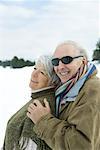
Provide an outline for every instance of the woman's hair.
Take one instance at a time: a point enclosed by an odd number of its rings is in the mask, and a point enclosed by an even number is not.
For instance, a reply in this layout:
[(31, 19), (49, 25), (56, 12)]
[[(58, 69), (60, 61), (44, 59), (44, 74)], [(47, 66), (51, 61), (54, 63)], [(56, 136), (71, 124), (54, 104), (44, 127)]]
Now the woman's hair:
[(51, 59), (52, 61), (52, 56), (50, 55), (43, 55), (41, 56), (37, 59), (36, 64), (41, 63), (43, 65), (46, 72), (46, 73), (50, 79), (50, 81), (49, 85), (55, 85), (53, 84), (58, 85), (59, 81), (60, 81), (54, 70), (52, 63)]

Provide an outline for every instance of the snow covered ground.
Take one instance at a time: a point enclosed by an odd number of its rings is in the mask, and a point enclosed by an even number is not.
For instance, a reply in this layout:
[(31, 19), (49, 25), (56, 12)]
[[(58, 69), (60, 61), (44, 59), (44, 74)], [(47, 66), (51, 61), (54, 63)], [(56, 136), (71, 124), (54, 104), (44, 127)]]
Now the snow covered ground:
[[(30, 90), (28, 86), (30, 78), (31, 73), (33, 69), (33, 67), (27, 67), (20, 69), (10, 69), (9, 67), (4, 69), (5, 68), (0, 67), (0, 148), (2, 147), (4, 136), (5, 131), (7, 122), (10, 117), (20, 108), (29, 100), (30, 100)], [(97, 67), (99, 71), (98, 75), (100, 78), (100, 63)]]
[(5, 68), (0, 67), (0, 149), (3, 143), (4, 135), (6, 127), (7, 122), (10, 117), (20, 108), (29, 100), (30, 100), (30, 89), (28, 85), (29, 83), (30, 77), (33, 67), (27, 67), (20, 69), (15, 69)]

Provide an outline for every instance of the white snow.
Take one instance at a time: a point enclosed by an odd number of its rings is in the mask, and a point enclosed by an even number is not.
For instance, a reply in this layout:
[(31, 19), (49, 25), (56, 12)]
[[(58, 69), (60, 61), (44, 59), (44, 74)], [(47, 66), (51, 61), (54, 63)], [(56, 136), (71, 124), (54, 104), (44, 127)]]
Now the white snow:
[(28, 85), (29, 83), (30, 77), (33, 67), (27, 67), (20, 69), (16, 69), (4, 68), (0, 67), (0, 149), (3, 143), (4, 135), (6, 127), (7, 122), (10, 117), (29, 100), (30, 100), (30, 89)]
[[(30, 100), (30, 88), (28, 86), (30, 78), (31, 73), (33, 69), (33, 67), (27, 67), (20, 69), (16, 69), (4, 68), (0, 67), (0, 148), (2, 147), (3, 143), (4, 136), (7, 122), (10, 117), (20, 108), (29, 100)], [(98, 75), (100, 78), (100, 63), (97, 67), (99, 71)]]

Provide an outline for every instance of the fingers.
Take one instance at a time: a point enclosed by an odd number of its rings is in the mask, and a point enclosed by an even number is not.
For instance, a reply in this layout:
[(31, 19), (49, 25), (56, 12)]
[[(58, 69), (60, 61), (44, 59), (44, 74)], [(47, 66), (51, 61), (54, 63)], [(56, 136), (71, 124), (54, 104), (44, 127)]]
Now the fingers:
[(44, 102), (45, 106), (44, 106), (40, 103), (41, 102), (35, 99), (33, 102), (33, 103), (30, 104), (28, 108), (27, 116), (35, 123), (37, 123), (37, 122), (41, 117), (46, 115), (51, 112), (48, 101), (45, 99), (44, 98)]
[(34, 105), (39, 107), (42, 106), (41, 102), (39, 100), (35, 99), (33, 102)]
[(33, 108), (36, 107), (32, 102), (28, 107), (28, 112), (30, 112), (35, 109)]
[[(39, 107), (43, 107), (43, 106), (39, 100), (35, 99), (33, 102), (34, 105)], [(44, 98), (44, 101), (45, 107), (50, 108), (50, 106), (46, 98)]]
[(44, 98), (44, 101), (45, 107), (50, 108), (49, 104), (46, 98)]
[(32, 109), (35, 109), (33, 108), (37, 106), (33, 103), (32, 103), (28, 106)]
[(38, 109), (46, 109), (50, 110), (50, 107), (48, 102), (45, 97), (44, 101), (45, 107), (41, 104), (39, 100), (35, 99), (33, 102), (33, 103), (30, 104), (28, 108), (28, 112), (29, 114), (28, 115), (32, 114), (33, 112), (34, 111)]
[(31, 117), (36, 106), (32, 103), (31, 103), (28, 108), (27, 111), (28, 109), (27, 115), (31, 120)]
[(31, 113), (32, 113), (33, 109), (34, 111), (36, 107), (40, 107), (38, 108), (43, 107), (41, 103), (37, 100), (34, 100), (33, 103), (31, 103), (28, 107), (28, 112)]
[(28, 112), (26, 114), (31, 120), (31, 114)]

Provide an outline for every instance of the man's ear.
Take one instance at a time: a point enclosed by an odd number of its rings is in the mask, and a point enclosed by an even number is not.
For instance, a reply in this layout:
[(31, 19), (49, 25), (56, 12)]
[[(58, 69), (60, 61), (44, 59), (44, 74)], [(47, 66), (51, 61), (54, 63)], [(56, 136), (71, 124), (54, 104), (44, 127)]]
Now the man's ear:
[(82, 64), (87, 64), (88, 62), (87, 58), (84, 56), (83, 57), (82, 62), (84, 63)]

